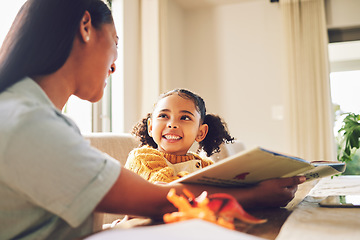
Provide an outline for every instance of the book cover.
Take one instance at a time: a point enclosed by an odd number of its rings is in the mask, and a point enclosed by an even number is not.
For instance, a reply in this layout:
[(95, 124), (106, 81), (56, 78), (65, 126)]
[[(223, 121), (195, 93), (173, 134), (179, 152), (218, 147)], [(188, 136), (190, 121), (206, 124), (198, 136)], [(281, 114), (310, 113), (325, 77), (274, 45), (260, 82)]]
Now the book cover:
[(213, 185), (225, 187), (238, 186), (245, 186), (255, 184), (266, 179), (290, 177), (300, 175), (306, 176), (307, 180), (308, 181), (328, 176), (339, 174), (345, 171), (346, 166), (344, 162), (322, 161), (309, 162), (303, 159), (275, 152), (259, 147), (255, 147), (255, 148), (237, 153), (211, 165), (174, 181), (169, 184), (180, 182), (187, 183)]

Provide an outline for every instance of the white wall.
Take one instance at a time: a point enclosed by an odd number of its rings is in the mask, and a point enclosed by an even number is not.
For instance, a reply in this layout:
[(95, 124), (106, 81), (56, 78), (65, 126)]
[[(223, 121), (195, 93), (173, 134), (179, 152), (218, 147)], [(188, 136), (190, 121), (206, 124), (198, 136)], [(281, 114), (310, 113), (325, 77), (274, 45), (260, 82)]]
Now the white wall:
[[(268, 0), (245, 0), (229, 1), (225, 4), (221, 4), (222, 1), (202, 1), (202, 6), (186, 0), (169, 0), (168, 58), (168, 88), (183, 87), (191, 89), (200, 94), (206, 100), (208, 112), (216, 113), (222, 116), (228, 124), (231, 133), (237, 138), (245, 143), (247, 147), (258, 145), (280, 151), (289, 152), (285, 115), (283, 111), (284, 101), (284, 86), (286, 78), (283, 74), (284, 48), (280, 7), (278, 3), (272, 3)], [(325, 0), (328, 28), (349, 27), (360, 26), (360, 0)]]
[[(165, 63), (166, 67), (165, 82), (165, 90), (181, 87), (188, 88), (200, 94), (206, 100), (208, 112), (221, 115), (227, 123), (232, 134), (237, 138), (245, 143), (247, 147), (258, 145), (279, 151), (288, 152), (289, 147), (287, 138), (286, 119), (282, 119), (282, 111), (284, 103), (284, 84), (287, 78), (282, 74), (284, 58), (284, 45), (282, 37), (282, 27), (280, 7), (278, 3), (272, 3), (268, 0), (233, 0), (224, 2), (219, 0), (213, 5), (214, 1), (201, 0), (202, 7), (192, 1), (184, 0), (168, 0), (168, 19), (167, 26)], [(137, 10), (131, 11), (133, 5), (138, 1), (126, 0), (123, 7), (127, 7), (124, 25), (125, 37), (124, 47), (125, 61), (124, 73), (125, 85), (125, 125), (124, 130), (128, 131), (139, 118), (139, 95), (137, 88), (140, 74), (138, 60), (139, 52), (137, 48), (139, 39), (138, 20), (137, 16), (129, 17), (132, 13), (138, 14)], [(359, 15), (353, 10), (344, 11), (340, 2), (347, 5), (346, 9), (359, 9), (359, 0), (326, 0), (329, 27), (360, 25)], [(186, 1), (186, 6), (180, 2)]]
[(328, 28), (346, 28), (351, 27), (360, 26), (360, 13), (359, 15), (360, 7), (360, 0), (325, 0), (326, 8), (326, 15)]
[(282, 29), (279, 5), (266, 0), (252, 0), (237, 3), (191, 9), (183, 9), (174, 2), (169, 0), (169, 45), (169, 63), (171, 71), (169, 71), (169, 88), (180, 87), (188, 88), (200, 94), (206, 100), (208, 112), (217, 113), (225, 119), (232, 134), (248, 146), (259, 145), (276, 150), (287, 151), (286, 131), (283, 119), (274, 119), (273, 114), (273, 109), (281, 114), (283, 103), (283, 80), (281, 66), (283, 57)]

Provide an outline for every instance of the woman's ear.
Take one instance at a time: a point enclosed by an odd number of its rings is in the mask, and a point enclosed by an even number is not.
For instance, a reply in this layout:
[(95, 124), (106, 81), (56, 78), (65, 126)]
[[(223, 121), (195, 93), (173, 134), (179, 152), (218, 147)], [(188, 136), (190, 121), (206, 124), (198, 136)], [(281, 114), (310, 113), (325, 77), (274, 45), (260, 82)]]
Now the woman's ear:
[(147, 124), (148, 134), (151, 138), (152, 136), (152, 123), (151, 118), (150, 116), (147, 120)]
[(201, 125), (200, 126), (198, 132), (198, 133), (195, 140), (198, 142), (201, 142), (206, 136), (208, 132), (208, 126), (207, 124), (203, 124)]
[(85, 11), (85, 12), (82, 19), (81, 18), (80, 27), (80, 34), (81, 38), (84, 42), (88, 42), (90, 41), (91, 27), (91, 17), (89, 12), (87, 11)]

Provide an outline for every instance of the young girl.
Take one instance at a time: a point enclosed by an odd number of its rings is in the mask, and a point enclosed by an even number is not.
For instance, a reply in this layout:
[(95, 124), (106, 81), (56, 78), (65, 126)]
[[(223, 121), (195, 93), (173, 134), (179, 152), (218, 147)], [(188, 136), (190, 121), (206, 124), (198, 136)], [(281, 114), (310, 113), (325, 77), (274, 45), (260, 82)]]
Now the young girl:
[(146, 118), (142, 119), (134, 128), (132, 133), (141, 139), (141, 147), (133, 150), (128, 157), (125, 167), (135, 172), (150, 182), (170, 182), (209, 165), (213, 164), (212, 160), (208, 158), (201, 158), (197, 153), (188, 152), (194, 142), (199, 142), (198, 154), (202, 149), (208, 157), (215, 153), (220, 151), (220, 144), (233, 142), (234, 138), (228, 133), (227, 127), (220, 117), (210, 114), (206, 114), (206, 109), (204, 100), (199, 96), (192, 92), (184, 89), (175, 89), (160, 96), (158, 102), (156, 103), (152, 114), (148, 114)]

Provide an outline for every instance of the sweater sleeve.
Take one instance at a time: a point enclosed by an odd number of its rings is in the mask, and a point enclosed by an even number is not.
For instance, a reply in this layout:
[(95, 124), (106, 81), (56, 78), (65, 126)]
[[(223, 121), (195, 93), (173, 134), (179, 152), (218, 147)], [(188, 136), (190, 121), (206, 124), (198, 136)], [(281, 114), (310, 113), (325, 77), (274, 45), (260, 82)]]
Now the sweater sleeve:
[(174, 176), (174, 170), (166, 164), (166, 159), (157, 152), (157, 150), (150, 148), (143, 147), (141, 148), (135, 149), (131, 152), (129, 154), (125, 167), (126, 168), (136, 173), (145, 179), (152, 183), (157, 182), (170, 182), (174, 180), (179, 178), (179, 176)]
[(201, 159), (202, 163), (202, 166), (203, 168), (211, 165), (214, 163), (213, 160), (212, 160), (209, 158), (203, 158)]
[(193, 154), (196, 159), (200, 159), (201, 160), (202, 168), (209, 166), (215, 163), (214, 162), (212, 159), (205, 157), (199, 157), (201, 156), (197, 154), (192, 152), (191, 154)]

